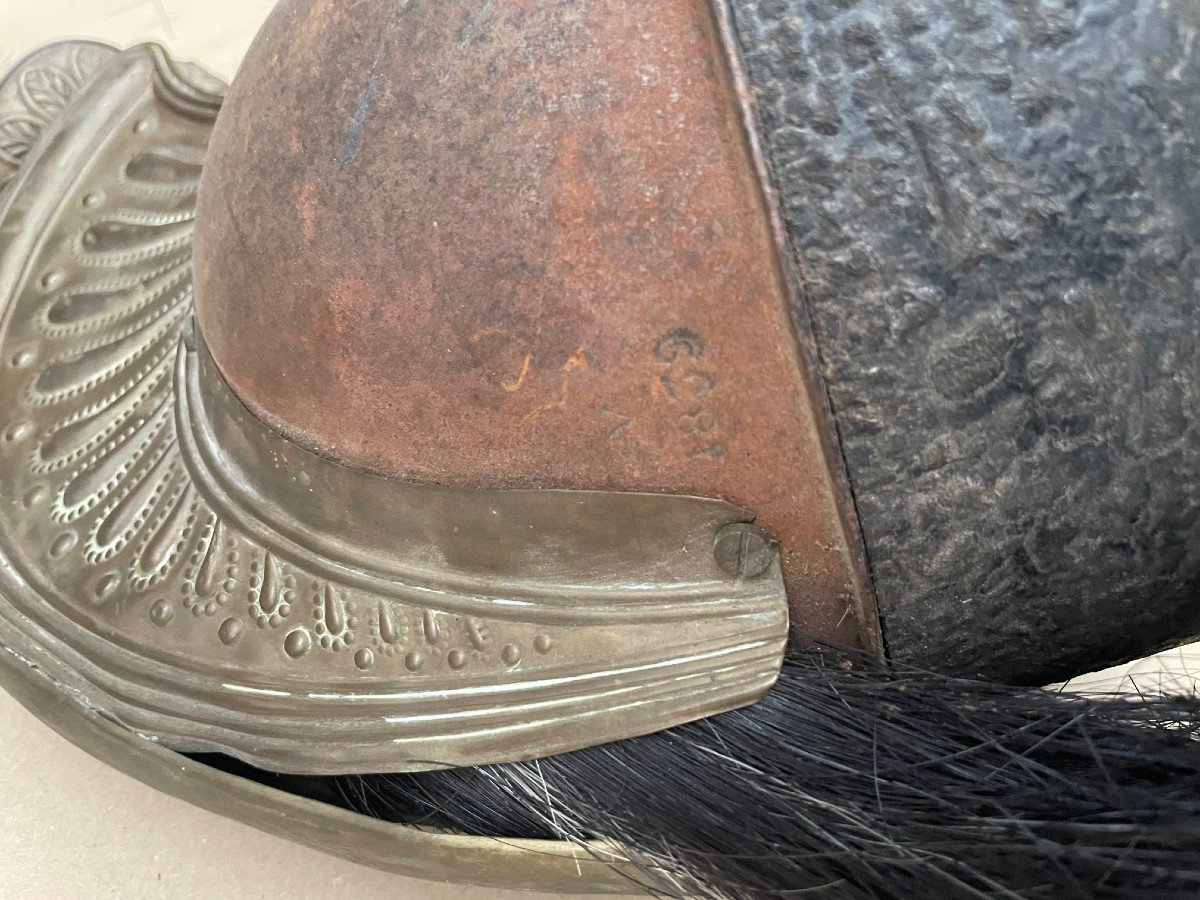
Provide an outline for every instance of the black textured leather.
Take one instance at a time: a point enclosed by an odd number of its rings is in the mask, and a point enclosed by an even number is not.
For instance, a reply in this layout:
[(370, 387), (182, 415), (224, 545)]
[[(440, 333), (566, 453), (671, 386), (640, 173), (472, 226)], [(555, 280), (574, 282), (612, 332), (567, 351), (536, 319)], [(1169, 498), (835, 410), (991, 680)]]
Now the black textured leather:
[(1200, 634), (1200, 425), (1200, 87), (1200, 4), (1193, 0), (732, 0), (738, 37), (757, 99), (761, 128), (793, 243), (854, 490), (892, 657), (926, 667), (1025, 682), (1055, 680)]

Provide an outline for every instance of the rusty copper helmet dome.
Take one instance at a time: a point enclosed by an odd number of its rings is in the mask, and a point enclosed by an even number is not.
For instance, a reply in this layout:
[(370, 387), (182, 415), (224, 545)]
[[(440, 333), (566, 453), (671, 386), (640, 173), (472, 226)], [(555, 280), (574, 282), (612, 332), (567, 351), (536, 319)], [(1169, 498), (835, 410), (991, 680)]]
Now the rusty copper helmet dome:
[(762, 161), (749, 127), (745, 78), (725, 61), (728, 37), (690, 1), (662, 3), (654, 17), (632, 17), (620, 3), (545, 4), (531, 0), (480, 10), (473, 5), (282, 3), (270, 19), (228, 94), (208, 154), (197, 213), (196, 261), (197, 323), (220, 372), (250, 411), (291, 440), (346, 465), (402, 479), (473, 487), (645, 491), (718, 497), (752, 510), (780, 546), (796, 624), (810, 633), (879, 650), (878, 629), (847, 489), (823, 393), (789, 310), (796, 280), (780, 252), (781, 222), (760, 180)]

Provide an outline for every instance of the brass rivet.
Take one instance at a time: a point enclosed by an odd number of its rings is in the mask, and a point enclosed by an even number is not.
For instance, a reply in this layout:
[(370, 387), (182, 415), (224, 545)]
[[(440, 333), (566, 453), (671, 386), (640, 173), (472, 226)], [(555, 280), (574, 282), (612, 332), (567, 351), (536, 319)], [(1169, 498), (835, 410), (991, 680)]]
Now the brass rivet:
[(310, 634), (305, 628), (297, 628), (290, 632), (284, 640), (284, 649), (288, 656), (294, 659), (302, 658), (311, 648), (313, 642)]
[(169, 623), (174, 616), (174, 606), (170, 601), (164, 598), (156, 601), (152, 606), (150, 610), (150, 618), (153, 623), (161, 627)]
[(723, 571), (736, 577), (754, 578), (767, 570), (775, 556), (775, 545), (761, 528), (750, 523), (734, 523), (723, 528), (718, 534), (714, 543), (714, 554), (717, 562)]

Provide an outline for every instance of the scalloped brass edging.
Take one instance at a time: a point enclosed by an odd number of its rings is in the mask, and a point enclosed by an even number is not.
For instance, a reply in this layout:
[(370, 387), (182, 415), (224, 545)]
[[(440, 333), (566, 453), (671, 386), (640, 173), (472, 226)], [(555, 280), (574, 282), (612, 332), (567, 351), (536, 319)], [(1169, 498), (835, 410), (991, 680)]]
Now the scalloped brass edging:
[(0, 83), (0, 203), (8, 185), (47, 125), (53, 121), (97, 70), (117, 54), (117, 50), (106, 45), (87, 41), (68, 41), (49, 45), (36, 50), (20, 61)]
[(164, 793), (271, 834), (377, 869), (402, 876), (515, 890), (617, 894), (641, 893), (647, 877), (616, 848), (597, 844), (581, 848), (561, 841), (505, 839), (460, 835), (385, 822), (285, 792), (207, 766), (153, 743), (75, 701), (68, 687), (53, 682), (11, 644), (5, 623), (0, 622), (0, 686), (57, 733), (104, 763)]

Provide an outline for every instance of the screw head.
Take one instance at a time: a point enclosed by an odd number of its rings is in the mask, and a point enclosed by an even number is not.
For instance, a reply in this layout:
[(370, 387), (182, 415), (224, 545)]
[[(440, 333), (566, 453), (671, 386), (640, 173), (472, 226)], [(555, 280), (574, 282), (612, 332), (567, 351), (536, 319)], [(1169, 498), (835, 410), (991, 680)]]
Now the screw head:
[(736, 577), (754, 578), (764, 573), (772, 563), (776, 552), (776, 545), (760, 527), (750, 523), (734, 523), (723, 528), (717, 535), (714, 542), (714, 554), (716, 561), (723, 571)]

